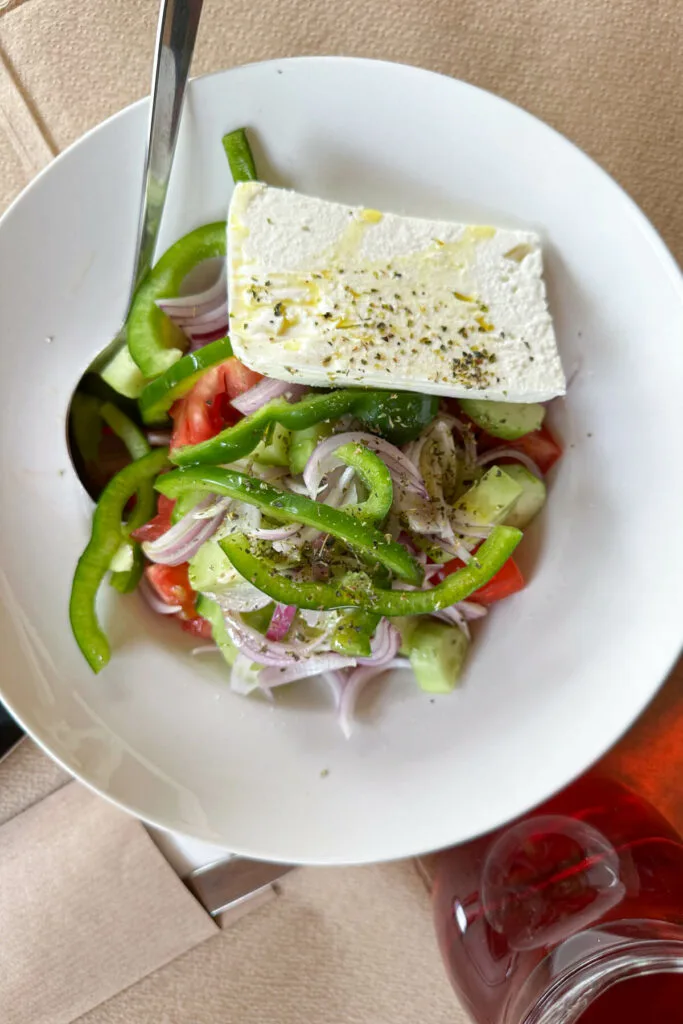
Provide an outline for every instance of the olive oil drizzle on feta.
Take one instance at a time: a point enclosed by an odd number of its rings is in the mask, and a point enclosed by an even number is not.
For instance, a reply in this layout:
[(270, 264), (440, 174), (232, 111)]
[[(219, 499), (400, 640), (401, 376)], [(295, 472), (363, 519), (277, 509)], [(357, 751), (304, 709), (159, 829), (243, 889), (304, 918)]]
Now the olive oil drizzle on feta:
[[(476, 297), (453, 287), (454, 280), (465, 288), (468, 259), (477, 243), (495, 235), (494, 227), (466, 226), (459, 240), (447, 243), (436, 238), (428, 249), (387, 261), (354, 261), (368, 226), (379, 222), (383, 215), (372, 209), (355, 210), (341, 238), (318, 257), (319, 269), (306, 273), (271, 273), (267, 278), (255, 273), (244, 292), (246, 303), (236, 302), (231, 314), (247, 329), (248, 325), (270, 336), (271, 342), (294, 354), (301, 349), (302, 335), (314, 331), (322, 344), (330, 347), (320, 358), (331, 384), (351, 371), (333, 366), (338, 359), (361, 371), (367, 367), (390, 374), (406, 353), (416, 357), (427, 348), (438, 367), (433, 379), (469, 388), (484, 389), (494, 382), (496, 355), (485, 345), (486, 335), (495, 334), (495, 326), (488, 317), (489, 308)], [(248, 228), (242, 224), (232, 228), (248, 235)], [(295, 376), (296, 365), (287, 368)]]

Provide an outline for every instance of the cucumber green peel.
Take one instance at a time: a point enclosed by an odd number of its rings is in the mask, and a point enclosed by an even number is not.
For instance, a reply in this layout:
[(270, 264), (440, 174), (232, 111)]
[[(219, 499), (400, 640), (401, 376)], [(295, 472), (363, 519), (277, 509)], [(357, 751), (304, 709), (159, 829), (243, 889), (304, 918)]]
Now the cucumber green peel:
[(541, 428), (545, 415), (545, 407), (537, 403), (512, 403), (474, 399), (461, 399), (459, 404), (465, 414), (476, 424), (492, 436), (507, 440), (514, 440)]

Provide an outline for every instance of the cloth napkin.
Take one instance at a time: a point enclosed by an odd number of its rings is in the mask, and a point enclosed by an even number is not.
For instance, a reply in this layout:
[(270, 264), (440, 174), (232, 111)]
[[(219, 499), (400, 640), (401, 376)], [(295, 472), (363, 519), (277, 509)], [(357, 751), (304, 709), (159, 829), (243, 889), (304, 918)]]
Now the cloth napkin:
[[(301, 869), (282, 880), (280, 898), (263, 903), (220, 932), (166, 863), (142, 825), (67, 777), (27, 739), (0, 767), (0, 1021), (4, 1024), (283, 1024), (340, 1024), (348, 1021), (405, 1024), (424, 1017), (434, 1024), (466, 1024), (454, 1000), (436, 952), (427, 892), (412, 863), (350, 869)], [(22, 797), (30, 807), (19, 812)]]
[[(282, 896), (218, 932), (171, 875), (141, 827), (76, 785), (28, 742), (0, 768), (0, 1020), (2, 1024), (77, 1021), (81, 1024), (371, 1024), (465, 1024), (466, 1019), (451, 993), (437, 953), (425, 889), (412, 864), (295, 872), (282, 881)], [(683, 107), (679, 60), (683, 45), (682, 0), (564, 0), (387, 0), (379, 5), (356, 0), (232, 0), (206, 0), (194, 68), (196, 74), (260, 59), (310, 53), (344, 53), (413, 63), (469, 80), (526, 107), (580, 144), (632, 193), (678, 257), (683, 258), (683, 205), (680, 201)], [(158, 0), (0, 0), (0, 210), (53, 157), (89, 128), (148, 91)], [(683, 750), (674, 724), (683, 714), (680, 669), (637, 734), (645, 745), (620, 745), (610, 764), (632, 782), (644, 777), (649, 797), (655, 796), (666, 765)], [(670, 794), (665, 812), (683, 815)]]
[(3, 1024), (67, 1024), (216, 933), (218, 927), (177, 878), (139, 822), (94, 795), (80, 784), (72, 781), (0, 827), (0, 951), (2, 964), (0, 1014)]

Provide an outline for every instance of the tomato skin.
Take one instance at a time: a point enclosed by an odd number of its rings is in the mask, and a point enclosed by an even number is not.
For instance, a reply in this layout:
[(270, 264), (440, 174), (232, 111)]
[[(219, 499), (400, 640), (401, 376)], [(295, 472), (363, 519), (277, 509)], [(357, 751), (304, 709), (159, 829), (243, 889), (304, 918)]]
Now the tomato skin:
[(494, 449), (508, 447), (521, 451), (530, 457), (538, 466), (542, 474), (546, 474), (555, 463), (563, 455), (563, 449), (545, 424), (538, 429), (515, 440), (510, 441), (492, 436), (470, 420), (460, 407), (456, 399), (448, 398), (445, 402), (449, 412), (457, 418), (469, 424), (472, 429), (479, 455)]
[(190, 585), (188, 573), (188, 562), (177, 566), (169, 566), (158, 564), (149, 565), (145, 570), (145, 575), (159, 597), (167, 604), (172, 606), (181, 605), (181, 610), (174, 616), (184, 631), (195, 637), (209, 641), (212, 637), (211, 624), (196, 613), (196, 595)]
[(499, 571), (496, 575), (472, 595), (472, 600), (487, 605), (504, 599), (522, 590), (526, 584), (522, 573), (514, 559), (510, 558)]
[(241, 415), (230, 404), (231, 400), (255, 385), (263, 377), (242, 364), (236, 357), (232, 356), (218, 365), (206, 371), (188, 394), (174, 403), (169, 412), (175, 424), (171, 441), (171, 450), (184, 445), (198, 444), (215, 436), (224, 428), (237, 422)]
[(189, 619), (182, 619), (180, 614), (176, 617), (180, 620), (182, 629), (191, 635), (206, 640), (213, 640), (211, 625), (207, 620), (199, 616)]
[(261, 380), (263, 375), (250, 369), (243, 364), (236, 357), (232, 357), (223, 364), (225, 384), (225, 391), (230, 400), (237, 397), (254, 386)]
[[(475, 427), (475, 434), (478, 452), (483, 453), (495, 449), (508, 448), (515, 449), (528, 455), (537, 465), (542, 474), (546, 474), (555, 463), (563, 455), (563, 449), (546, 426), (542, 426), (539, 430), (532, 432), (512, 441), (496, 438)], [(501, 454), (500, 461), (504, 464), (505, 457)]]
[(146, 567), (145, 576), (161, 600), (170, 606), (180, 605), (181, 609), (180, 615), (187, 620), (191, 620), (197, 617), (195, 602), (195, 593), (190, 585), (188, 573), (188, 562), (175, 566), (169, 566), (161, 564), (153, 564)]
[(158, 539), (171, 527), (171, 517), (172, 511), (175, 505), (175, 499), (171, 499), (163, 495), (159, 495), (157, 506), (157, 515), (137, 529), (131, 533), (133, 539), (140, 542), (153, 541)]
[(543, 426), (538, 430), (530, 433), (512, 442), (505, 443), (510, 447), (525, 453), (537, 464), (541, 472), (545, 475), (555, 463), (563, 454), (562, 448), (553, 436), (547, 427)]
[[(525, 581), (520, 569), (513, 558), (509, 558), (496, 575), (479, 589), (471, 594), (468, 600), (488, 605), (504, 599), (523, 589), (525, 585)], [(463, 567), (463, 562), (456, 558), (445, 564), (438, 578), (442, 579)]]

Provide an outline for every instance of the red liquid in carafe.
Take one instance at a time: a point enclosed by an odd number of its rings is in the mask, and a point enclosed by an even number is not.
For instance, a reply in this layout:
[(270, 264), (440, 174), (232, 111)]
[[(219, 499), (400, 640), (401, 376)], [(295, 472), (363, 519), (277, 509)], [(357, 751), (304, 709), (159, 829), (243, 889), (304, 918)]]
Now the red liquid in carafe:
[[(453, 984), (464, 1005), (479, 1024), (498, 1024), (526, 981), (541, 964), (546, 987), (568, 965), (610, 945), (610, 928), (617, 932), (621, 923), (645, 920), (683, 924), (683, 840), (653, 808), (634, 793), (613, 782), (591, 774), (536, 811), (497, 832), (441, 854), (433, 887), (435, 919), (440, 946)], [(597, 1004), (581, 1018), (581, 1024), (628, 1024), (632, 1018), (599, 1017)], [(679, 982), (674, 975), (658, 975), (647, 982), (648, 989), (665, 991)], [(633, 1016), (639, 1024), (678, 1024), (679, 1017)], [(616, 988), (603, 999), (624, 999)]]
[(577, 1024), (683, 1024), (683, 974), (666, 973), (631, 978), (615, 985), (596, 1000), (578, 1019)]

